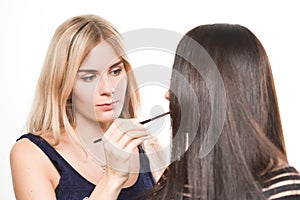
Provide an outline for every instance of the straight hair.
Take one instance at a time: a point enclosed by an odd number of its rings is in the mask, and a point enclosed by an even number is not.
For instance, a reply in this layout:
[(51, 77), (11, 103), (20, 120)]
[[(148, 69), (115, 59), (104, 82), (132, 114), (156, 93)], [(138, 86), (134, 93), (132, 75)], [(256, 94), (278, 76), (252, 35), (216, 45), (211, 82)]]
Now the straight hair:
[[(131, 72), (132, 68), (129, 62), (125, 52), (120, 34), (112, 24), (103, 18), (95, 15), (82, 15), (68, 19), (58, 27), (53, 36), (48, 49), (42, 70), (37, 85), (34, 101), (28, 122), (27, 131), (37, 134), (41, 134), (45, 132), (50, 132), (54, 139), (54, 145), (59, 144), (61, 133), (66, 132), (70, 134), (74, 139), (78, 140), (75, 131), (76, 126), (72, 110), (72, 91), (78, 69), (89, 53), (97, 44), (104, 40), (111, 44), (124, 63), (126, 72)], [(137, 84), (133, 73), (127, 73), (128, 77), (128, 83), (124, 107), (121, 116), (125, 118), (131, 118), (136, 116), (136, 111), (139, 104), (139, 94), (137, 90)]]
[[(249, 30), (241, 25), (225, 24), (213, 24), (199, 26), (189, 31), (182, 39), (177, 47), (171, 79), (170, 94), (170, 104), (172, 133), (173, 137), (184, 134), (183, 130), (193, 130), (193, 127), (179, 127), (185, 122), (194, 121), (196, 115), (200, 118), (198, 122), (185, 124), (198, 125), (194, 139), (186, 151), (184, 146), (172, 142), (171, 157), (178, 158), (177, 151), (185, 152), (169, 166), (164, 175), (149, 195), (149, 199), (185, 199), (189, 197), (193, 199), (265, 199), (262, 189), (263, 181), (261, 177), (266, 173), (280, 167), (280, 163), (287, 163), (286, 153), (280, 117), (278, 105), (273, 78), (269, 61), (263, 46), (254, 34)], [(220, 136), (211, 151), (204, 157), (199, 157), (199, 151), (208, 131), (212, 113), (211, 108), (210, 95), (207, 83), (200, 73), (195, 69), (195, 65), (201, 65), (202, 59), (193, 59), (201, 54), (200, 50), (189, 45), (191, 40), (201, 45), (206, 51), (215, 63), (222, 78), (226, 96), (226, 108), (223, 128)], [(189, 91), (181, 87), (182, 83), (179, 75), (187, 80), (197, 96), (197, 110), (189, 99), (191, 95)], [(186, 116), (182, 118), (182, 108), (189, 108)], [(193, 61), (191, 63), (186, 58)]]

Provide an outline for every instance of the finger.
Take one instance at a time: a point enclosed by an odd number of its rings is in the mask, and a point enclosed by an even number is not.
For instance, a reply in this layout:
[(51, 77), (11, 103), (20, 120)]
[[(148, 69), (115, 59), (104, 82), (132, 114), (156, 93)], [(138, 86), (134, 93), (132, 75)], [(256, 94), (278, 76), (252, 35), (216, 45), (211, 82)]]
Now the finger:
[(146, 138), (137, 138), (132, 140), (122, 149), (127, 152), (133, 153), (135, 148), (139, 145), (142, 144), (145, 139)]
[(104, 138), (109, 140), (114, 134), (115, 136), (114, 132), (115, 133), (117, 129), (118, 131), (118, 128), (115, 123), (112, 123), (103, 136), (103, 138)]
[(144, 127), (135, 120), (133, 119), (116, 119), (114, 123), (112, 123), (112, 124), (104, 135), (104, 139), (105, 138), (112, 143), (115, 143), (119, 141), (124, 135), (124, 132), (133, 138), (142, 137), (149, 135), (146, 128)]
[(115, 123), (112, 123), (108, 130), (107, 130), (103, 136), (103, 138), (107, 141), (111, 143), (115, 143), (119, 141), (120, 139), (121, 138), (122, 138), (124, 134)]
[(149, 137), (152, 135), (147, 131), (136, 130), (132, 130), (127, 132), (126, 133), (125, 135), (133, 139), (143, 137)]
[(110, 138), (111, 136), (115, 135), (115, 132), (117, 129), (121, 131), (122, 132), (126, 132), (135, 130), (144, 131), (148, 130), (144, 127), (138, 122), (134, 119), (125, 119), (119, 118), (115, 120), (114, 123), (111, 124), (109, 128), (106, 132), (105, 134), (106, 138)]
[(136, 130), (142, 130), (146, 131), (147, 129), (134, 119), (125, 119), (119, 118), (115, 120), (115, 123), (116, 125), (121, 131), (126, 132)]
[(116, 146), (120, 149), (122, 150), (124, 148), (131, 142), (133, 138), (127, 135), (128, 134), (123, 134), (123, 135), (119, 140), (119, 141), (115, 143), (115, 147)]
[(130, 132), (131, 133), (127, 133), (122, 136), (119, 141), (115, 143), (115, 145), (122, 149), (126, 147), (132, 140), (140, 138), (143, 140), (147, 139), (148, 137), (149, 139), (149, 134), (147, 132), (143, 131), (134, 131), (134, 133)]

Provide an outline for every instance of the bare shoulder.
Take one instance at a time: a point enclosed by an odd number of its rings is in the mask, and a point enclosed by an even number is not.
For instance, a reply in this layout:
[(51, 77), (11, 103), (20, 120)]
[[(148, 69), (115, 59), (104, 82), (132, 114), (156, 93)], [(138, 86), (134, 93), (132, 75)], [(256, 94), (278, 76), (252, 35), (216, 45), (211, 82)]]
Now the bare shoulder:
[[(13, 162), (15, 160), (17, 163), (20, 159), (21, 160), (24, 162), (28, 161), (28, 159), (31, 163), (34, 160), (38, 160), (37, 164), (44, 162), (50, 162), (50, 161), (45, 153), (35, 144), (26, 137), (19, 139), (13, 146), (10, 153), (10, 158)], [(46, 138), (43, 136), (42, 138), (48, 142), (50, 144), (48, 141), (48, 138)], [(45, 135), (47, 134), (42, 134)]]
[[(23, 138), (16, 142), (13, 146), (10, 153), (10, 158), (11, 162), (16, 163), (21, 163), (25, 164), (28, 162), (32, 163), (33, 160), (37, 160), (43, 157), (43, 152), (33, 143), (28, 139), (27, 138)], [(34, 163), (36, 164), (40, 163), (38, 162), (39, 163)], [(40, 160), (41, 161), (44, 159)]]
[(41, 170), (42, 171), (47, 172), (50, 168), (55, 169), (54, 168), (50, 160), (46, 154), (35, 144), (27, 138), (23, 138), (19, 140), (13, 145), (13, 146), (10, 153), (10, 160), (12, 169), (14, 167), (24, 169), (22, 170), (29, 169), (33, 169), (37, 172)]
[(51, 164), (50, 160), (47, 157), (41, 149), (28, 139), (26, 138), (22, 138), (14, 144), (11, 150), (10, 155), (10, 162), (13, 179), (16, 178), (17, 180), (19, 176), (23, 176), (21, 177), (27, 176), (27, 174), (42, 174), (46, 177), (48, 173), (44, 174), (47, 170), (49, 164)]
[(37, 146), (28, 139), (24, 138), (16, 142), (13, 146), (10, 153), (10, 161), (12, 177), (15, 194), (17, 199), (37, 199), (42, 197), (44, 192), (44, 197), (49, 196), (49, 197), (53, 197), (54, 193), (54, 189), (57, 183), (56, 183), (59, 177), (58, 173), (53, 166), (51, 162), (43, 151)]

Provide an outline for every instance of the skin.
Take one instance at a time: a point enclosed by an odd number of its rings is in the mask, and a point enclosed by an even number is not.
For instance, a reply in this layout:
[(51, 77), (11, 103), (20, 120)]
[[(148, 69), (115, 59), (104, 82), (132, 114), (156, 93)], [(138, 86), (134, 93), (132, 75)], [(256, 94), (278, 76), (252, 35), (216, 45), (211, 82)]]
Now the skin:
[[(75, 110), (76, 121), (85, 121), (86, 125), (90, 125), (93, 122), (100, 125), (104, 132), (105, 132), (113, 120), (120, 115), (124, 102), (127, 83), (127, 75), (122, 61), (115, 52), (111, 45), (103, 41), (92, 50), (79, 69), (78, 72), (73, 91), (73, 95), (72, 99), (76, 109)], [(107, 103), (112, 103), (111, 105)]]
[[(106, 162), (107, 166), (105, 173), (101, 173), (103, 170), (97, 159), (89, 153), (87, 154), (76, 141), (75, 141), (66, 133), (62, 133), (61, 141), (58, 145), (53, 146), (59, 154), (63, 156), (79, 174), (96, 186), (89, 199), (117, 199), (119, 193), (122, 188), (132, 186), (136, 181), (138, 176), (139, 166), (138, 152), (137, 145), (141, 144), (146, 138), (148, 134), (147, 130), (141, 125), (133, 119), (124, 120), (120, 123), (117, 123), (113, 120), (119, 115), (123, 105), (127, 83), (127, 78), (123, 63), (110, 45), (104, 42), (100, 42), (90, 53), (80, 68), (75, 81), (72, 100), (75, 106), (75, 117), (79, 134), (87, 132), (91, 132), (98, 137), (102, 136), (102, 148), (98, 149), (100, 152), (101, 161)], [(27, 139), (21, 139), (12, 148), (10, 157), (12, 177), (15, 191), (16, 199), (21, 200), (51, 200), (56, 199), (55, 194), (55, 189), (59, 182), (60, 176), (56, 169), (46, 155), (34, 144)], [(51, 144), (53, 144), (53, 139), (50, 132), (44, 132), (40, 135)], [(122, 166), (122, 168), (117, 168), (117, 166)]]
[(169, 91), (168, 89), (164, 96), (166, 100), (169, 100)]

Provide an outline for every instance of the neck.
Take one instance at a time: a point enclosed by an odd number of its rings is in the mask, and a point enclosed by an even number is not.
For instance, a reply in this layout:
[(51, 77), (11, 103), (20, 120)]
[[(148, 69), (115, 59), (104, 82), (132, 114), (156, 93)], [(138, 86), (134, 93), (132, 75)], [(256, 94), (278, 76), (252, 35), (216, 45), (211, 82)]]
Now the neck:
[(83, 118), (78, 117), (76, 120), (76, 129), (77, 133), (82, 141), (85, 142), (93, 141), (98, 138), (103, 136), (106, 130), (107, 129), (103, 130), (102, 126), (96, 121), (94, 121)]
[(100, 161), (100, 165), (101, 164), (105, 163), (105, 155), (103, 150), (103, 146), (102, 142), (94, 143), (94, 141), (100, 138), (102, 138), (105, 132), (109, 127), (111, 123), (100, 123), (94, 120), (91, 120), (86, 118), (79, 115), (77, 115), (76, 120), (76, 131), (79, 137), (79, 139), (85, 147), (89, 154), (97, 160)]
[(103, 135), (108, 129), (112, 123), (113, 122), (108, 122), (102, 123), (98, 122), (100, 123), (96, 123), (98, 124), (98, 129), (100, 126), (101, 131), (102, 129), (102, 133), (101, 138)]

